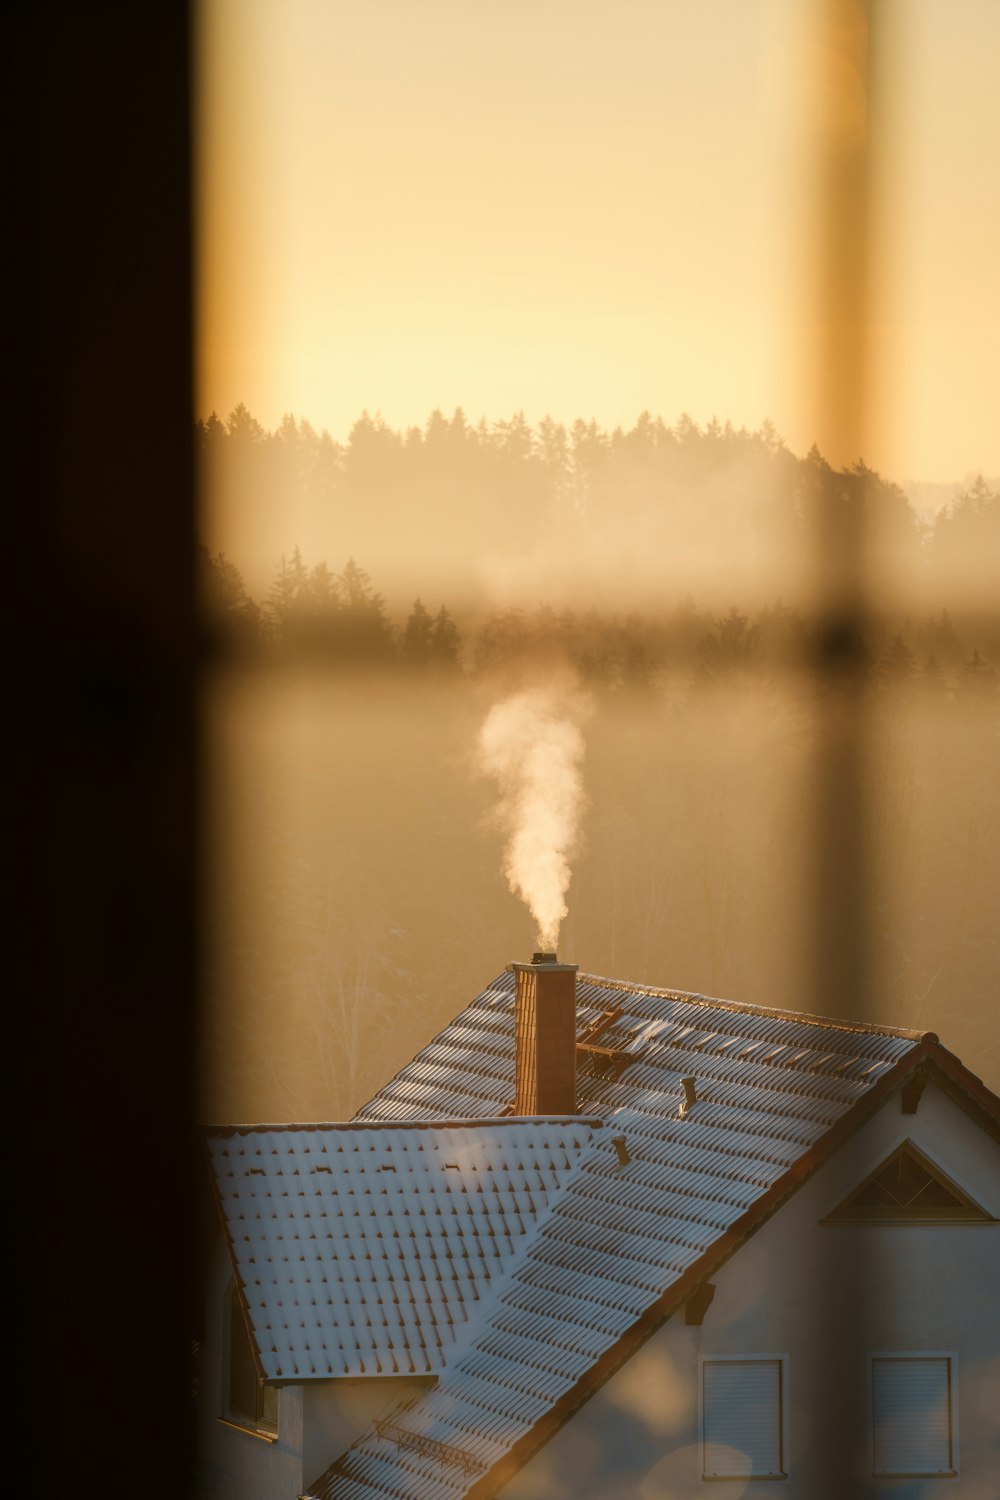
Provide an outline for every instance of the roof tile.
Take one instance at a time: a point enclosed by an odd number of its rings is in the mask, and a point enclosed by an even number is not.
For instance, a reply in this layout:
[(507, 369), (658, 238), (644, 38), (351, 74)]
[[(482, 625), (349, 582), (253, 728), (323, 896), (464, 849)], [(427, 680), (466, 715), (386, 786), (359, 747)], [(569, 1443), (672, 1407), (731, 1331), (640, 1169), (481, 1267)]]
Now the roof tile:
[(443, 1355), (494, 1278), (502, 1277), (520, 1245), (599, 1128), (599, 1121), (576, 1118), (477, 1120), (471, 1130), (459, 1124), (379, 1126), (335, 1125), (232, 1127), (206, 1130), (206, 1143), (215, 1191), (264, 1378), (327, 1378), (400, 1368), (429, 1374), (443, 1367)]

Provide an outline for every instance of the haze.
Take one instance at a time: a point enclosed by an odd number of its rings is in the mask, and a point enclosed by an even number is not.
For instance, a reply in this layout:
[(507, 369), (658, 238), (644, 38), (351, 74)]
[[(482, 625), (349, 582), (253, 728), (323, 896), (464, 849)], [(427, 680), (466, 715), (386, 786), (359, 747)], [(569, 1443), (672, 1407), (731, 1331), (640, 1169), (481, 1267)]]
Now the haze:
[(991, 0), (879, 0), (879, 48), (867, 113), (875, 203), (872, 274), (866, 311), (868, 399), (864, 437), (835, 430), (804, 375), (827, 339), (812, 277), (816, 143), (833, 118), (850, 131), (858, 84), (825, 23), (827, 7), (796, 0), (509, 0), (503, 7), (452, 0), (203, 0), (200, 16), (198, 411), (226, 414), (242, 401), (267, 428), (290, 411), (343, 439), (364, 408), (402, 429), (460, 405), (472, 421), (512, 415), (630, 425), (645, 409), (673, 423), (683, 410), (703, 425), (714, 415), (754, 429), (768, 418), (798, 454), (817, 441), (831, 463), (865, 462), (894, 480), (948, 481), (1000, 472), (997, 402), (1000, 104), (994, 73), (1000, 50), (1000, 8)]

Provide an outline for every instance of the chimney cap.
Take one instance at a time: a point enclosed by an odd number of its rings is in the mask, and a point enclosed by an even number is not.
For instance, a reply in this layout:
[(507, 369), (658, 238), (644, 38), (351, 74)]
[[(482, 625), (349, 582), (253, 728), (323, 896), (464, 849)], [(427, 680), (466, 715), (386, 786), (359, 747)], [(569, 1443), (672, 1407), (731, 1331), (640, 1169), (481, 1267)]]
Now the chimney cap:
[(533, 954), (531, 962), (515, 961), (507, 966), (510, 972), (537, 972), (540, 968), (550, 972), (578, 972), (579, 965), (560, 962), (555, 954), (537, 952)]

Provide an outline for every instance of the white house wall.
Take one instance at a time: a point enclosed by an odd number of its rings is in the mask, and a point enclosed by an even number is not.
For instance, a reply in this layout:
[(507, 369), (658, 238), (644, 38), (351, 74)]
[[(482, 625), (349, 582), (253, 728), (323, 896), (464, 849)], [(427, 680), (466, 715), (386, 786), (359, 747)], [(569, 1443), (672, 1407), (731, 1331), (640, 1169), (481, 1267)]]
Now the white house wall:
[(367, 1377), (318, 1383), (301, 1387), (303, 1406), (303, 1468), (306, 1482), (313, 1480), (360, 1435), (370, 1429), (374, 1418), (387, 1414), (400, 1404), (416, 1398), (432, 1383), (430, 1379), (416, 1379)]
[[(749, 1496), (757, 1500), (852, 1500), (856, 1497), (892, 1496), (892, 1500), (996, 1500), (1000, 1492), (1000, 1225), (823, 1226), (818, 1222), (908, 1137), (988, 1212), (1000, 1219), (1000, 1148), (944, 1093), (928, 1084), (915, 1115), (902, 1114), (898, 1093), (715, 1274), (716, 1295), (701, 1327), (686, 1326), (679, 1311), (606, 1383), (502, 1491), (503, 1500), (676, 1500)], [(867, 1356), (888, 1352), (952, 1352), (958, 1356), (958, 1478), (878, 1479), (871, 1478)], [(702, 1480), (698, 1439), (697, 1381), (699, 1357), (786, 1354), (787, 1480)]]
[(373, 1417), (425, 1390), (429, 1382), (395, 1378), (342, 1379), (282, 1387), (278, 1393), (278, 1437), (273, 1441), (231, 1425), (222, 1419), (225, 1403), (226, 1355), (226, 1307), (232, 1280), (231, 1264), (220, 1234), (211, 1263), (204, 1339), (199, 1362), (198, 1469), (197, 1500), (295, 1500), (305, 1486), (360, 1434), (370, 1428)]
[(293, 1500), (303, 1489), (303, 1404), (301, 1387), (289, 1387), (278, 1391), (278, 1437), (276, 1442), (234, 1427), (221, 1419), (225, 1404), (226, 1352), (226, 1310), (232, 1275), (230, 1261), (220, 1233), (213, 1256), (208, 1281), (205, 1329), (198, 1371), (198, 1500)]

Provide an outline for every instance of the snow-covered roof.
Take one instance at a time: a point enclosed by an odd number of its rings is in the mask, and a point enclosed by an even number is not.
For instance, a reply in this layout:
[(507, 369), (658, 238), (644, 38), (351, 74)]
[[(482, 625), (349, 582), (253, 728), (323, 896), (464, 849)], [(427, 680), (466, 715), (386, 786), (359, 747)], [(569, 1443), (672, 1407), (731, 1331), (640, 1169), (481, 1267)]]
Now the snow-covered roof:
[[(578, 987), (578, 1095), (582, 1113), (605, 1120), (517, 1251), (504, 1280), (496, 1280), (470, 1334), (450, 1351), (435, 1387), (357, 1441), (306, 1492), (317, 1500), (428, 1500), (491, 1495), (674, 1308), (678, 1307), (904, 1077), (942, 1050), (933, 1034), (846, 1023), (580, 975)], [(434, 1119), (450, 1114), (491, 1119), (512, 1107), (514, 1080), (513, 975), (505, 972), (359, 1112), (366, 1121)], [(694, 1077), (697, 1101), (685, 1111), (682, 1077)], [(611, 1138), (624, 1135), (628, 1160), (623, 1164)]]
[(505, 1272), (521, 1243), (599, 1129), (600, 1121), (579, 1117), (508, 1119), (443, 1124), (244, 1126), (209, 1128), (206, 1141), (213, 1183), (262, 1375), (267, 1379), (300, 1381), (345, 1376), (434, 1373), (493, 1280)]

